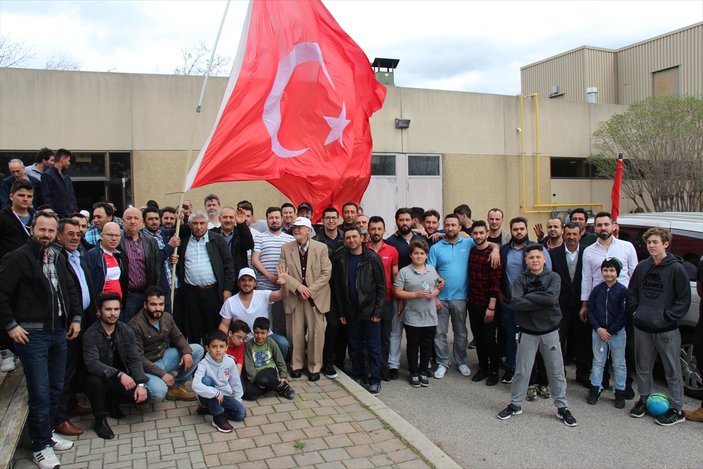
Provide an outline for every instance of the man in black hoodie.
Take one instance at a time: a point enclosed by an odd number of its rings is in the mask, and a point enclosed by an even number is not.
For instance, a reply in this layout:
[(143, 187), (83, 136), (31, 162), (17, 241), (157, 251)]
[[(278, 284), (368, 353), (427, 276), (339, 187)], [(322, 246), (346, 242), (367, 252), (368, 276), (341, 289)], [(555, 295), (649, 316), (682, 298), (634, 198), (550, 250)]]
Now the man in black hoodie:
[(671, 242), (672, 236), (669, 230), (657, 227), (648, 229), (643, 235), (650, 257), (638, 264), (629, 283), (630, 299), (630, 309), (633, 316), (636, 375), (637, 386), (640, 398), (630, 412), (631, 416), (637, 418), (644, 416), (646, 412), (646, 402), (651, 390), (653, 365), (658, 353), (664, 368), (670, 400), (670, 410), (655, 419), (658, 424), (668, 426), (685, 421), (682, 411), (683, 399), (683, 387), (682, 372), (679, 362), (681, 338), (677, 322), (687, 313), (691, 300), (690, 286), (688, 276), (681, 259), (667, 252)]

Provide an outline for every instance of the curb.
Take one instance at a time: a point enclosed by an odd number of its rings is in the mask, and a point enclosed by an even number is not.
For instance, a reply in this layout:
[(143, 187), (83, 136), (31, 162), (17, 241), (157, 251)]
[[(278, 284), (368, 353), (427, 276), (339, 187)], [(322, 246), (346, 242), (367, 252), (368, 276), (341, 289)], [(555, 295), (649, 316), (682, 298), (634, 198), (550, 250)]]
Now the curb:
[(395, 433), (433, 467), (445, 469), (462, 469), (459, 465), (422, 433), (379, 399), (371, 394), (343, 372), (339, 371), (338, 376), (335, 380), (353, 396), (365, 406), (390, 428)]

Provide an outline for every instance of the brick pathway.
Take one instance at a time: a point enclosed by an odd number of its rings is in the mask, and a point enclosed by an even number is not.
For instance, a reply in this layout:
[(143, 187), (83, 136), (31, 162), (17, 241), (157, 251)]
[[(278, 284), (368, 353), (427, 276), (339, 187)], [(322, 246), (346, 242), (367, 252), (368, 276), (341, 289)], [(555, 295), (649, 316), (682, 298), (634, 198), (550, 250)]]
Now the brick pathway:
[[(425, 459), (425, 451), (405, 441), (382, 420), (375, 411), (377, 400), (367, 395), (356, 398), (363, 391), (340, 374), (340, 380), (321, 379), (313, 384), (302, 378), (291, 383), (296, 392), (295, 400), (290, 401), (270, 394), (256, 402), (245, 402), (247, 416), (244, 423), (232, 423), (236, 430), (228, 434), (219, 433), (210, 425), (211, 417), (196, 415), (194, 402), (163, 402), (155, 405), (153, 410), (142, 413), (134, 408), (121, 407), (128, 416), (119, 421), (108, 419), (116, 435), (114, 440), (101, 440), (92, 430), (92, 416), (72, 420), (87, 430), (77, 440), (74, 449), (58, 454), (64, 469), (75, 468), (210, 468), (214, 467), (283, 469), (296, 467), (333, 468), (426, 468), (436, 466)], [(15, 455), (15, 469), (33, 467), (26, 432)]]

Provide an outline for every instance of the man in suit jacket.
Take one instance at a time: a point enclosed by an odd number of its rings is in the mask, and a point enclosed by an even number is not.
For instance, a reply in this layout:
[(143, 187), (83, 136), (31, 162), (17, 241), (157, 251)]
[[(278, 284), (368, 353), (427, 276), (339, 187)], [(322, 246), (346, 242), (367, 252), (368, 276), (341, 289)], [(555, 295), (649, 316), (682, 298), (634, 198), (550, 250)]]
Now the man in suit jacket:
[(232, 256), (226, 240), (222, 235), (208, 231), (208, 215), (201, 211), (193, 211), (188, 221), (190, 235), (181, 240), (175, 260), (178, 262), (177, 273), (181, 285), (179, 289), (180, 299), (185, 316), (186, 334), (190, 343), (200, 343), (206, 334), (218, 328), (220, 320), (219, 312), (224, 301), (231, 296), (235, 278)]
[(581, 230), (579, 225), (573, 222), (565, 225), (564, 230), (564, 242), (559, 246), (549, 251), (552, 261), (552, 270), (561, 276), (561, 287), (559, 302), (562, 313), (562, 321), (559, 330), (562, 350), (566, 359), (567, 349), (575, 355), (576, 371), (576, 380), (585, 386), (590, 387), (590, 372), (592, 360), (591, 339), (591, 330), (588, 324), (579, 318), (579, 311), (581, 307), (582, 260), (583, 250), (580, 244)]
[(286, 316), (286, 331), (293, 348), (291, 363), (292, 370), (291, 377), (298, 378), (302, 375), (305, 350), (305, 332), (307, 328), (307, 365), (309, 381), (318, 381), (323, 362), (322, 358), (325, 335), (326, 319), (325, 315), (330, 309), (331, 293), (329, 283), (332, 269), (327, 246), (323, 243), (310, 239), (313, 228), (309, 219), (299, 216), (293, 223), (292, 231), (296, 241), (288, 242), (281, 247), (280, 269), (288, 272), (288, 283), (289, 295), (283, 300)]
[[(233, 261), (234, 267), (234, 271), (236, 275), (244, 268), (248, 267), (247, 251), (254, 249), (254, 242), (251, 231), (246, 223), (246, 212), (242, 209), (236, 210), (232, 207), (227, 206), (222, 208), (220, 215), (220, 226), (210, 230), (211, 232), (220, 234), (224, 237), (228, 244)], [(232, 287), (232, 293), (237, 293), (239, 289), (236, 281)]]

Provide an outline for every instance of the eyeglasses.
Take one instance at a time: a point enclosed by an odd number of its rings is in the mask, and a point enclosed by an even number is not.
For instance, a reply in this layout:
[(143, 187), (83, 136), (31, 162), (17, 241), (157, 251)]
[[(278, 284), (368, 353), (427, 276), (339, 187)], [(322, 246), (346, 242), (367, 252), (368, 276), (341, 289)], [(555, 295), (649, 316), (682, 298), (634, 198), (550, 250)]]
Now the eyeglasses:
[(323, 217), (323, 219), (327, 221), (336, 220), (338, 219), (338, 217), (334, 217), (328, 216), (327, 217)]

